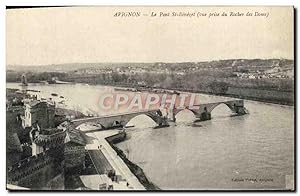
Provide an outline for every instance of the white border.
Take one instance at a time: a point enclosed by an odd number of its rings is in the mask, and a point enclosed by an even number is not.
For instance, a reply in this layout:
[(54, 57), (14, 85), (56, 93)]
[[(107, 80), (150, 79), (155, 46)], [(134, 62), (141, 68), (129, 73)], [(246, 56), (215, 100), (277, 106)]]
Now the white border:
[(5, 5), (43, 5), (296, 5), (298, 1), (296, 0), (285, 0), (287, 1), (279, 0), (266, 0), (262, 1), (258, 0), (245, 1), (237, 0), (228, 0), (224, 1), (220, 0), (204, 0), (200, 1), (194, 0), (163, 0), (165, 1), (157, 0), (144, 0), (140, 1), (136, 0), (117, 0), (113, 1), (105, 0), (51, 0), (36, 1), (38, 0), (6, 0)]

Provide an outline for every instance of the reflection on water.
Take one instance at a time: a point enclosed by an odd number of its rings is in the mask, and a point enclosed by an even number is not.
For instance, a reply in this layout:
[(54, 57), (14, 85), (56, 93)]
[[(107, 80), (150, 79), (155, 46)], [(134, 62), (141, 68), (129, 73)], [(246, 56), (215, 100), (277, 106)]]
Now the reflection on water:
[[(212, 121), (198, 122), (196, 127), (193, 123), (194, 118), (193, 113), (188, 111), (180, 112), (177, 116), (177, 122), (169, 127), (158, 129), (152, 129), (155, 124), (150, 118), (144, 115), (138, 116), (131, 120), (127, 125), (136, 125), (128, 130), (129, 139), (117, 145), (128, 154), (129, 159), (141, 166), (149, 179), (163, 189), (239, 189), (264, 188), (281, 189), (286, 187), (285, 176), (293, 174), (294, 128), (294, 112), (292, 107), (261, 103), (252, 101), (245, 101), (245, 107), (250, 111), (250, 115), (230, 117), (231, 111), (224, 105), (218, 106), (212, 113)], [(41, 90), (39, 96), (49, 96), (53, 92), (64, 96), (68, 105), (74, 108), (85, 110), (89, 112), (99, 113), (97, 102), (100, 94), (104, 91), (112, 91), (111, 87), (79, 85), (38, 85), (34, 86), (30, 85), (30, 89)], [(206, 102), (220, 101), (227, 98), (204, 95), (200, 95), (202, 100)], [(16, 87), (16, 84), (8, 84), (8, 87)]]

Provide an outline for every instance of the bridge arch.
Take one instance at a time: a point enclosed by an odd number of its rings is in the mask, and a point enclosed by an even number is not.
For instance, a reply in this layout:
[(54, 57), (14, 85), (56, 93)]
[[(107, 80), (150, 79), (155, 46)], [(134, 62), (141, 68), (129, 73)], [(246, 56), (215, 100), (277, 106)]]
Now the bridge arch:
[[(135, 120), (137, 118), (144, 117), (148, 119), (149, 119), (150, 122), (156, 125), (157, 125), (157, 119), (152, 115), (146, 113), (144, 114), (139, 114), (135, 115), (130, 118), (129, 118), (125, 121), (121, 122), (123, 123), (123, 126), (130, 125), (130, 122)], [(146, 124), (148, 124), (147, 122)]]
[(175, 110), (177, 111), (173, 113), (175, 114), (173, 114), (176, 119), (177, 122), (181, 114), (185, 113), (189, 113), (186, 115), (192, 115), (192, 118), (195, 118), (193, 119), (197, 118), (198, 113), (195, 111), (188, 108), (183, 108), (185, 109)]
[(183, 111), (189, 111), (193, 113), (195, 117), (196, 115), (197, 117), (198, 113), (196, 110), (189, 109), (191, 108), (186, 107), (187, 108), (178, 109), (176, 109), (172, 112), (174, 112), (173, 115), (175, 116), (179, 113)]
[(82, 126), (86, 125), (90, 126), (88, 125), (92, 126), (95, 125), (95, 129), (90, 129), (92, 130), (96, 130), (105, 129), (105, 126), (103, 124), (96, 122), (98, 123), (90, 122), (83, 122), (80, 124), (74, 124), (76, 125), (71, 124), (71, 126), (75, 129), (79, 130), (83, 130)]
[(231, 112), (235, 113), (235, 104), (231, 105), (233, 104), (226, 102), (219, 102), (221, 103), (217, 103), (207, 109), (207, 112), (211, 113), (215, 110), (214, 109), (219, 107), (220, 106), (224, 106), (224, 105), (228, 107), (226, 108), (229, 108)]

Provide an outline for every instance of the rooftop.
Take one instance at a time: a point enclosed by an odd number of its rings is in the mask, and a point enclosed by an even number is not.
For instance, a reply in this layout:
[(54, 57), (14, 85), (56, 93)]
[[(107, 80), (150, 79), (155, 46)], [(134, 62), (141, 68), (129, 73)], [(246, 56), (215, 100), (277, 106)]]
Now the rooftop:
[(86, 142), (79, 131), (75, 129), (68, 129), (66, 133), (65, 143), (72, 142), (82, 145), (86, 145)]
[(35, 107), (39, 105), (48, 106), (55, 106), (53, 104), (45, 101), (35, 100), (31, 100), (25, 105), (29, 105), (31, 107)]

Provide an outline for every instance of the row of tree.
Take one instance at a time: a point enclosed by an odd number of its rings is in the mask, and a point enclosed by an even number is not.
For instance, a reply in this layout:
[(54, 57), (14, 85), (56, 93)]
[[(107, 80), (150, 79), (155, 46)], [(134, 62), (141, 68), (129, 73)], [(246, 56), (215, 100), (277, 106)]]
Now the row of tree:
[[(204, 70), (183, 74), (178, 74), (177, 72), (165, 73), (157, 73), (149, 72), (130, 74), (121, 73), (114, 71), (110, 73), (88, 74), (79, 74), (72, 72), (67, 73), (53, 72), (42, 72), (36, 73), (30, 72), (26, 73), (27, 81), (31, 83), (50, 80), (55, 76), (59, 80), (71, 82), (87, 83), (95, 85), (97, 84), (134, 87), (156, 87), (174, 89), (194, 91), (216, 94), (226, 94), (226, 92), (230, 86), (244, 88), (267, 89), (272, 89), (280, 91), (293, 91), (294, 83), (293, 79), (262, 79), (258, 80), (237, 78), (230, 72), (219, 70)], [(20, 82), (22, 73), (18, 72), (7, 72), (7, 82)]]

